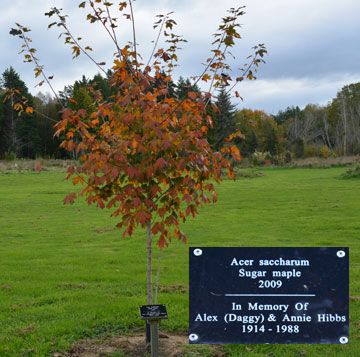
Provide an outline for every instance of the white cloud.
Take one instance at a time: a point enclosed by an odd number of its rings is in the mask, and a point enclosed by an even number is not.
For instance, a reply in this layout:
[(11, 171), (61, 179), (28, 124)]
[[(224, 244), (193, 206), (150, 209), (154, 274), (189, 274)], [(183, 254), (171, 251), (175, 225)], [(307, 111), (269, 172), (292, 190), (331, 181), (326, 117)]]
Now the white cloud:
[[(262, 109), (275, 114), (280, 109), (284, 109), (288, 106), (298, 106), (302, 107), (308, 104), (315, 104), (326, 105), (337, 93), (344, 85), (360, 81), (360, 75), (356, 76), (347, 74), (324, 77), (316, 79), (312, 78), (290, 78), (274, 80), (258, 80), (250, 82), (244, 82), (239, 90), (245, 101), (238, 106), (241, 107)], [(280, 103), (288, 103), (281, 106)]]
[[(337, 92), (342, 85), (353, 79), (359, 80), (360, 49), (357, 45), (360, 26), (358, 19), (360, 4), (359, 0), (270, 0), (245, 0), (241, 2), (230, 0), (156, 0), (152, 1), (138, 0), (134, 3), (139, 48), (146, 60), (152, 48), (151, 40), (156, 37), (152, 27), (155, 15), (175, 10), (174, 16), (178, 24), (177, 32), (190, 41), (179, 54), (181, 67), (177, 73), (186, 76), (197, 75), (201, 70), (201, 64), (209, 55), (211, 37), (228, 8), (245, 4), (247, 14), (240, 20), (244, 25), (241, 31), (243, 39), (233, 52), (241, 64), (250, 51), (250, 47), (260, 42), (265, 42), (269, 51), (267, 63), (259, 72), (259, 80), (253, 84), (246, 84), (242, 87), (245, 100), (253, 107), (259, 105), (268, 110), (273, 111), (293, 104), (310, 102), (324, 102)], [(31, 35), (34, 39), (34, 45), (39, 51), (39, 57), (48, 69), (49, 74), (55, 74), (54, 83), (56, 89), (62, 89), (65, 84), (69, 84), (83, 75), (91, 76), (99, 70), (84, 58), (71, 61), (71, 48), (66, 48), (58, 38), (57, 29), (46, 30), (49, 19), (42, 15), (52, 6), (63, 7), (65, 12), (70, 15), (68, 22), (76, 34), (84, 38), (84, 43), (94, 48), (94, 56), (97, 60), (111, 63), (114, 49), (103, 30), (98, 24), (90, 25), (85, 22), (85, 12), (77, 6), (80, 1), (68, 0), (14, 0), (3, 9), (0, 21), (1, 32), (6, 34), (16, 21), (32, 28)], [(12, 64), (33, 92), (37, 92), (31, 66), (23, 64), (18, 54), (19, 42), (9, 36), (5, 36), (0, 43), (1, 56), (0, 61), (0, 72)], [(131, 39), (130, 22), (123, 21), (117, 30), (122, 44)]]

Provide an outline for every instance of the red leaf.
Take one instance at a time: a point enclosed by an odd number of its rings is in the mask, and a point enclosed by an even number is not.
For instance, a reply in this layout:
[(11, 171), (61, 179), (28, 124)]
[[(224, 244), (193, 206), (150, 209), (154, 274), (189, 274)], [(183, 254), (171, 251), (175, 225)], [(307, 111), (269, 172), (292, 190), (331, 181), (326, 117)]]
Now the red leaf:
[(67, 174), (68, 174), (66, 178), (67, 179), (68, 179), (72, 176), (70, 175), (73, 175), (75, 171), (75, 168), (72, 166), (69, 166), (67, 169)]
[(188, 194), (184, 194), (186, 195), (183, 195), (183, 201), (187, 202), (189, 204), (191, 202), (192, 198), (192, 196)]
[(66, 196), (63, 201), (64, 204), (73, 204), (77, 196), (77, 194), (73, 192), (72, 192)]
[(161, 235), (157, 243), (158, 247), (161, 249), (165, 248), (168, 244), (168, 242), (167, 242), (165, 237), (162, 235)]
[(144, 211), (139, 211), (136, 216), (138, 220), (143, 226), (148, 222), (150, 218), (150, 214)]
[(160, 158), (155, 162), (154, 167), (157, 169), (162, 170), (167, 164), (167, 162), (163, 159), (165, 158)]
[(175, 237), (176, 237), (181, 241), (184, 243), (188, 242), (187, 241), (186, 235), (178, 229), (175, 229), (174, 233)]
[(130, 178), (137, 178), (139, 176), (139, 172), (137, 168), (133, 167), (132, 168), (131, 166), (127, 168), (127, 172)]
[(165, 149), (169, 149), (167, 148), (171, 147), (171, 144), (168, 140), (164, 140), (163, 143), (163, 148)]
[(139, 207), (140, 206), (142, 202), (141, 202), (140, 198), (136, 197), (133, 201), (133, 204), (135, 208)]
[(157, 193), (161, 192), (161, 190), (159, 186), (157, 185), (153, 186), (152, 186), (150, 190), (151, 190), (151, 196), (152, 198), (156, 197)]
[(186, 167), (185, 160), (186, 159), (180, 159), (179, 163), (177, 164), (177, 168), (180, 172), (181, 171)]
[(105, 205), (102, 199), (100, 198), (97, 199), (98, 206), (102, 209), (106, 208), (105, 207)]
[(162, 59), (166, 62), (172, 58), (165, 52), (164, 52), (161, 57), (162, 57)]
[(119, 175), (120, 169), (118, 167), (114, 167), (112, 170), (111, 174), (113, 179), (117, 179)]
[(164, 228), (165, 228), (163, 224), (158, 222), (154, 224), (152, 228), (152, 232), (154, 235), (160, 232), (164, 232)]

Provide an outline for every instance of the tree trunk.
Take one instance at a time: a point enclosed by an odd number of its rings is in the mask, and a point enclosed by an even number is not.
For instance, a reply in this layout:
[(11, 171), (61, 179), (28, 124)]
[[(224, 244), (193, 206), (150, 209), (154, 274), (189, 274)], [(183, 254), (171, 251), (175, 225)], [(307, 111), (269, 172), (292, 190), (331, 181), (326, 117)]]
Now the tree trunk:
[(322, 115), (323, 123), (324, 125), (325, 141), (327, 145), (330, 149), (332, 152), (333, 150), (333, 148), (330, 140), (329, 133), (329, 125), (327, 115), (325, 111)]
[(347, 152), (347, 115), (346, 110), (345, 99), (343, 95), (342, 97), (342, 101), (343, 119), (344, 134), (343, 147), (343, 155), (346, 156)]
[(152, 240), (151, 227), (151, 223), (150, 220), (147, 224), (147, 301), (148, 305), (153, 303), (152, 290)]
[(18, 155), (17, 144), (16, 131), (16, 127), (14, 115), (14, 103), (13, 96), (11, 96), (11, 121), (10, 138), (10, 142), (9, 153), (14, 153), (16, 158)]

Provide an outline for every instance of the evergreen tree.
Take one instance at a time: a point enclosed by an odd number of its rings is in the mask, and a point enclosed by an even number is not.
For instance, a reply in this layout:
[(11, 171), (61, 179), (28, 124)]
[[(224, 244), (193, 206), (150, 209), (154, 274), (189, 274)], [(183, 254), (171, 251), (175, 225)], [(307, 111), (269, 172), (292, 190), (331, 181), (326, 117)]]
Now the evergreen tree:
[(54, 136), (55, 131), (54, 127), (54, 123), (59, 120), (61, 116), (59, 103), (50, 96), (49, 94), (45, 95), (39, 92), (34, 98), (34, 106), (36, 118), (37, 128), (38, 134), (40, 138), (40, 153), (42, 157), (64, 158), (69, 157), (67, 153), (63, 152), (63, 150), (59, 148), (61, 142), (59, 138)]
[(288, 107), (283, 111), (281, 110), (277, 113), (279, 114), (274, 115), (274, 118), (278, 124), (283, 124), (288, 120), (295, 117), (299, 117), (302, 115), (302, 111), (297, 105), (296, 107), (292, 106), (293, 107)]
[(189, 79), (184, 79), (181, 75), (175, 87), (174, 94), (178, 99), (183, 99), (187, 98), (189, 92), (193, 92), (200, 93), (200, 89), (197, 85), (193, 85)]
[(0, 158), (1, 160), (4, 156), (4, 155), (7, 150), (6, 133), (6, 125), (4, 111), (4, 98), (5, 94), (4, 90), (0, 87)]
[(210, 140), (215, 148), (218, 149), (222, 147), (224, 142), (224, 139), (234, 132), (236, 128), (235, 112), (235, 105), (231, 104), (230, 94), (226, 92), (226, 88), (222, 88), (219, 92), (216, 103), (216, 111), (214, 112), (213, 119), (214, 119), (213, 128), (210, 132)]
[[(19, 115), (14, 109), (14, 105), (23, 102), (23, 97), (27, 99), (29, 107), (33, 105), (33, 98), (29, 93), (25, 84), (20, 78), (19, 74), (11, 67), (3, 73), (1, 80), (2, 95), (0, 99), (3, 103), (0, 116), (1, 120), (0, 125), (0, 133), (1, 149), (0, 156), (3, 156), (7, 153), (12, 153), (19, 157), (34, 157), (38, 153), (40, 140), (37, 131), (35, 115), (23, 112)], [(14, 93), (4, 102), (6, 94), (16, 89), (20, 93)]]
[(100, 91), (102, 95), (105, 100), (108, 100), (111, 95), (115, 93), (113, 89), (110, 85), (109, 81), (112, 75), (111, 71), (108, 71), (108, 75), (106, 79), (99, 73), (95, 75), (91, 81), (91, 83), (94, 89)]

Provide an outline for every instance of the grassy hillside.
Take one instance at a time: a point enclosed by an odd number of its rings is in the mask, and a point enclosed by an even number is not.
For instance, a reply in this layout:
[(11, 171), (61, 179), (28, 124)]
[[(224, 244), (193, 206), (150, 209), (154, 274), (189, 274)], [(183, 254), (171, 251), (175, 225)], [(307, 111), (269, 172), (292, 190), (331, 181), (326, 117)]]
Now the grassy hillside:
[[(65, 350), (78, 338), (128, 332), (144, 325), (138, 316), (138, 306), (145, 303), (145, 233), (139, 230), (133, 238), (123, 240), (119, 231), (113, 229), (115, 221), (109, 218), (109, 213), (79, 202), (72, 206), (63, 206), (61, 201), (72, 185), (64, 180), (64, 173), (51, 171), (38, 173), (0, 173), (0, 356), (48, 356), (50, 352)], [(264, 169), (263, 176), (250, 179), (244, 178), (235, 182), (225, 181), (218, 189), (219, 201), (216, 205), (204, 207), (197, 219), (189, 222), (183, 228), (189, 238), (189, 245), (185, 245), (175, 242), (161, 254), (160, 264), (161, 270), (160, 280), (161, 290), (159, 302), (167, 305), (170, 319), (161, 324), (163, 330), (185, 332), (188, 325), (188, 246), (346, 246), (350, 247), (351, 340), (347, 346), (329, 345), (276, 345), (224, 346), (228, 356), (237, 356), (250, 352), (250, 356), (357, 356), (360, 349), (360, 269), (360, 181), (339, 179), (345, 168), (326, 169)]]

